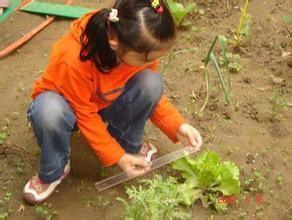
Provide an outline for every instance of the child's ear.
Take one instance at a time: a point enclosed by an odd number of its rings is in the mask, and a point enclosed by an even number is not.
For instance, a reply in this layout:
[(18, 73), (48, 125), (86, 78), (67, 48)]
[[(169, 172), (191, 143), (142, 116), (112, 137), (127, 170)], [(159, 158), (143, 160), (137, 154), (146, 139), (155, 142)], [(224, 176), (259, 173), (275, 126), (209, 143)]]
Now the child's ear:
[(115, 51), (118, 50), (119, 46), (118, 40), (115, 34), (111, 33), (109, 33), (109, 35), (108, 42), (111, 49)]
[(115, 51), (119, 49), (118, 48), (119, 46), (117, 41), (115, 40), (109, 39), (109, 42), (108, 40), (110, 48)]

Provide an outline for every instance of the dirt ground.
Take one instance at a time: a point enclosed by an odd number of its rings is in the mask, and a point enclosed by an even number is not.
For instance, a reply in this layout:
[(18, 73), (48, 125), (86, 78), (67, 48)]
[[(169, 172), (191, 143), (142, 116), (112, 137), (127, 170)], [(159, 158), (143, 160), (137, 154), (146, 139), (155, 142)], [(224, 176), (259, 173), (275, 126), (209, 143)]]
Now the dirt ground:
[[(226, 160), (234, 161), (240, 167), (243, 189), (249, 192), (238, 197), (239, 203), (231, 206), (226, 214), (218, 214), (209, 209), (204, 209), (200, 203), (195, 204), (192, 210), (194, 219), (292, 219), (292, 213), (292, 107), (292, 70), (282, 58), (282, 52), (287, 51), (292, 43), (292, 26), (286, 26), (281, 19), (285, 15), (292, 14), (292, 0), (282, 0), (250, 1), (248, 12), (252, 17), (250, 34), (239, 52), (242, 71), (231, 75), (232, 95), (232, 106), (225, 105), (215, 72), (210, 69), (212, 88), (210, 100), (202, 117), (198, 112), (204, 101), (205, 93), (205, 84), (203, 80), (202, 60), (212, 41), (216, 35), (220, 34), (232, 39), (238, 23), (242, 1), (232, 0), (226, 1), (220, 0), (208, 1), (200, 0), (197, 7), (205, 13), (195, 13), (188, 19), (194, 27), (180, 30), (178, 40), (173, 52), (161, 59), (165, 83), (166, 93), (188, 121), (201, 131), (204, 138), (203, 150), (209, 149), (217, 152)], [(0, 147), (0, 216), (7, 213), (10, 219), (49, 219), (51, 215), (56, 219), (122, 219), (123, 208), (115, 197), (126, 197), (124, 186), (135, 182), (131, 182), (100, 193), (94, 188), (94, 183), (115, 172), (115, 168), (103, 169), (83, 139), (75, 133), (72, 142), (72, 172), (45, 205), (39, 208), (27, 204), (22, 200), (21, 191), (26, 181), (38, 171), (39, 150), (32, 131), (26, 121), (26, 110), (30, 100), (30, 93), (32, 84), (46, 66), (53, 42), (68, 31), (70, 20), (58, 19), (20, 49), (0, 61), (0, 127), (2, 132), (6, 132), (9, 136)], [(0, 49), (6, 47), (45, 19), (40, 16), (18, 12), (13, 14), (4, 22), (0, 24)], [(181, 146), (174, 145), (159, 131), (148, 123), (144, 136), (159, 147), (163, 154)], [(91, 7), (102, 7), (102, 1), (77, 1), (76, 4)], [(164, 167), (158, 172), (166, 172)], [(257, 200), (259, 194), (262, 201)]]

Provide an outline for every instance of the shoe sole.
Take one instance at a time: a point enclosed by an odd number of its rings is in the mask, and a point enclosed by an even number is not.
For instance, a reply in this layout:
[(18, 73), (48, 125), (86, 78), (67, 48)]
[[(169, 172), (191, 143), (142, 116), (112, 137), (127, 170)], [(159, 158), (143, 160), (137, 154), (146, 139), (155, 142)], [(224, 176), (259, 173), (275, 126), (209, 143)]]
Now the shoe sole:
[(69, 167), (68, 170), (65, 175), (61, 177), (59, 181), (60, 181), (55, 187), (49, 195), (45, 198), (41, 200), (35, 200), (33, 194), (29, 193), (23, 193), (23, 197), (26, 202), (31, 205), (40, 204), (44, 202), (49, 199), (49, 198), (55, 191), (58, 186), (68, 175), (70, 173), (71, 167)]

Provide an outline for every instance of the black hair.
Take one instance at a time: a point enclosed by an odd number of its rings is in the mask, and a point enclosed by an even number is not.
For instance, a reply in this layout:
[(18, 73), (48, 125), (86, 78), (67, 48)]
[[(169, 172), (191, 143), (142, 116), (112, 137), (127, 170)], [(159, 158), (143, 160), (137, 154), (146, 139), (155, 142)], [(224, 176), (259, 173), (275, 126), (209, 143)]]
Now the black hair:
[(137, 52), (146, 53), (146, 57), (148, 52), (162, 49), (163, 44), (175, 39), (176, 31), (173, 19), (167, 5), (164, 0), (160, 0), (160, 4), (163, 8), (163, 12), (158, 14), (152, 6), (151, 8), (151, 0), (117, 0), (113, 7), (118, 10), (119, 22), (110, 22), (108, 19), (111, 9), (103, 9), (95, 13), (89, 20), (80, 38), (81, 46), (80, 57), (81, 61), (92, 60), (97, 68), (102, 71), (110, 70), (120, 64), (115, 51), (111, 49), (108, 40), (109, 33), (112, 32), (116, 35), (119, 43), (124, 51), (131, 50)]

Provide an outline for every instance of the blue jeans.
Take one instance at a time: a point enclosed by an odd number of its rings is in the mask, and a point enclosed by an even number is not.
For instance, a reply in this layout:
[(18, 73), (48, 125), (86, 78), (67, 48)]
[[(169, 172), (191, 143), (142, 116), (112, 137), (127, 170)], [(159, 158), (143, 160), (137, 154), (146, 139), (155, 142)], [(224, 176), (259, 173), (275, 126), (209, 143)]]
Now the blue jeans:
[[(52, 91), (44, 91), (35, 98), (29, 106), (27, 114), (29, 120), (32, 124), (38, 144), (41, 148), (39, 173), (39, 177), (43, 182), (48, 183), (55, 181), (62, 176), (65, 166), (69, 159), (71, 134), (76, 127), (76, 117), (68, 101), (61, 95)], [(134, 154), (139, 152), (142, 144), (142, 138), (146, 121), (151, 116), (156, 104), (162, 96), (163, 90), (162, 74), (154, 73), (150, 70), (143, 70), (131, 78), (126, 84), (123, 93), (108, 107), (96, 113), (101, 116), (104, 122), (108, 122), (108, 131), (116, 139), (126, 152)]]

